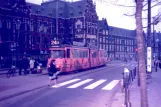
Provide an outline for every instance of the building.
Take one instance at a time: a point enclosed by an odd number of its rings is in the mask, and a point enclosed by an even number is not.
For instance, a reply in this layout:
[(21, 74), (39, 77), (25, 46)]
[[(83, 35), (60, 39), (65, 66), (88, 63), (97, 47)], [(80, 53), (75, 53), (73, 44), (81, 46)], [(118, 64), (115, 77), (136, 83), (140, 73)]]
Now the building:
[[(26, 26), (26, 22), (25, 19), (30, 17), (29, 14), (30, 12), (26, 4), (25, 0), (1, 0), (0, 3), (0, 58), (2, 58), (4, 60), (3, 65), (5, 62), (5, 66), (3, 67), (6, 67), (11, 64), (9, 64), (11, 60), (11, 58), (15, 59), (16, 55), (16, 54), (13, 55), (12, 53), (20, 53), (21, 49), (24, 49), (25, 46), (28, 46), (29, 42), (28, 40), (29, 34), (29, 26)], [(20, 48), (17, 48), (18, 47)]]
[(99, 48), (101, 49), (103, 49), (107, 50), (108, 56), (109, 57), (114, 58), (121, 59), (125, 57), (129, 59), (134, 58), (136, 57), (136, 53), (135, 50), (137, 46), (136, 41), (136, 31), (134, 30), (130, 30), (114, 27), (110, 26), (109, 27), (107, 22), (106, 19), (103, 19), (99, 21), (99, 39), (97, 40), (99, 40), (98, 44), (99, 42)]
[(92, 0), (82, 0), (74, 2), (68, 2), (61, 0), (52, 0), (44, 2), (40, 5), (30, 3), (26, 3), (25, 0), (0, 0), (0, 31), (1, 29), (0, 36), (0, 50), (6, 50), (0, 52), (0, 56), (8, 56), (7, 54), (14, 52), (20, 54), (46, 54), (51, 44), (79, 44), (83, 46), (90, 46), (97, 47), (97, 37), (98, 17), (96, 11), (96, 7)]
[(109, 30), (107, 21), (104, 17), (103, 19), (98, 21), (98, 29), (99, 27), (98, 32), (98, 39), (99, 49), (103, 49), (108, 50), (108, 38), (107, 40), (108, 36), (108, 30)]

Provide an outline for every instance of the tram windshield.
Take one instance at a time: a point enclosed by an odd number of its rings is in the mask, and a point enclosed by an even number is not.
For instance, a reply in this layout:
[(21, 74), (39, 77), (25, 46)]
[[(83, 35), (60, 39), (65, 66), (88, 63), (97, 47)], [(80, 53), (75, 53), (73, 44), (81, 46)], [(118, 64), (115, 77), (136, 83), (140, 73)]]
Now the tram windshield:
[(65, 56), (65, 51), (63, 50), (52, 50), (51, 53), (51, 58), (64, 58)]

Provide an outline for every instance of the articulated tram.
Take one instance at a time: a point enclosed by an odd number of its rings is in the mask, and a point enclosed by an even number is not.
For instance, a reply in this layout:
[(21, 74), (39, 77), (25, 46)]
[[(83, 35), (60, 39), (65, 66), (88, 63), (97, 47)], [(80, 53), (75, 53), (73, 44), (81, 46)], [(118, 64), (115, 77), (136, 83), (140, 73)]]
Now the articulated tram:
[(86, 69), (95, 67), (104, 66), (106, 65), (107, 61), (107, 52), (105, 50), (101, 50), (90, 48), (85, 47), (71, 46), (63, 46), (59, 47), (52, 47), (48, 50), (50, 50), (50, 54), (47, 65), (49, 67), (51, 60), (55, 59), (56, 62), (56, 66), (59, 71), (64, 72), (68, 72), (78, 70)]

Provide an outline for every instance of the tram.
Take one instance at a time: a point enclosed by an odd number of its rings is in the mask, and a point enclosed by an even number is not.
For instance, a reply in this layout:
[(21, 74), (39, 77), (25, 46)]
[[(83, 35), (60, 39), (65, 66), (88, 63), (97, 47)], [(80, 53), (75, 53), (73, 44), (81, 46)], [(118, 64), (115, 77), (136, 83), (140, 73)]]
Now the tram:
[(56, 63), (56, 68), (61, 72), (69, 72), (73, 71), (86, 69), (95, 67), (104, 66), (106, 65), (107, 61), (107, 52), (104, 50), (100, 50), (86, 47), (70, 46), (60, 46), (58, 47), (52, 47), (48, 50), (50, 50), (50, 55), (48, 59), (47, 67), (49, 67), (51, 60), (55, 59)]

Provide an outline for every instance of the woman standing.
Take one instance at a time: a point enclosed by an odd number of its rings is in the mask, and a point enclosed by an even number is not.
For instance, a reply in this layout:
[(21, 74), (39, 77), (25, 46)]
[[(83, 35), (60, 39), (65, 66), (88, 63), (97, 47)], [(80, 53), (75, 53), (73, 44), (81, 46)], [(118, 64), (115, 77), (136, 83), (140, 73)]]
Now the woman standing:
[(48, 86), (49, 86), (51, 85), (51, 81), (54, 80), (54, 84), (56, 85), (58, 77), (57, 76), (57, 70), (55, 64), (55, 60), (52, 60), (49, 67), (48, 72), (49, 78), (49, 82)]
[(35, 61), (34, 58), (31, 58), (29, 63), (30, 65), (30, 72), (32, 73), (34, 69), (34, 65)]

